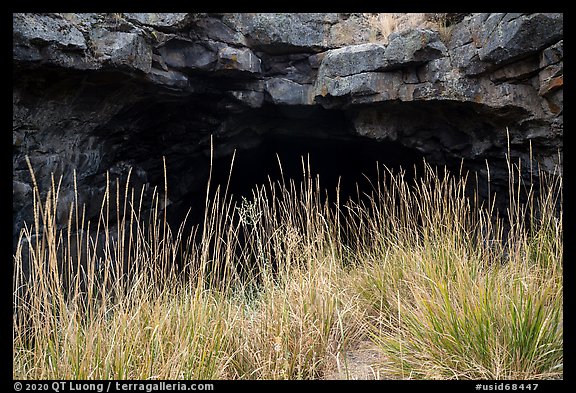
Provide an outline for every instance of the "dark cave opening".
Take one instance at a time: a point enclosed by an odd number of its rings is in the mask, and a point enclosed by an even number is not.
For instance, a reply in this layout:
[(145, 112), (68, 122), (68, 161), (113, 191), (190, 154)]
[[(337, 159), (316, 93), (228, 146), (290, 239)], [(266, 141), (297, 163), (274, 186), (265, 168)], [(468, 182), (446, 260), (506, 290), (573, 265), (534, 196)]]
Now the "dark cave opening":
[[(249, 201), (253, 200), (255, 187), (264, 186), (268, 191), (270, 183), (288, 184), (293, 180), (298, 191), (302, 181), (306, 179), (305, 167), (310, 169), (310, 174), (314, 182), (318, 178), (322, 192), (319, 199), (322, 204), (327, 202), (330, 209), (336, 209), (337, 193), (341, 207), (349, 200), (356, 202), (374, 192), (379, 170), (381, 175), (385, 171), (384, 166), (394, 173), (404, 170), (404, 178), (410, 183), (414, 178), (414, 167), (420, 174), (426, 156), (417, 150), (406, 147), (397, 142), (379, 141), (364, 137), (351, 135), (328, 138), (300, 136), (272, 133), (267, 133), (260, 136), (254, 146), (237, 149), (235, 153), (219, 155), (213, 159), (211, 171), (210, 197), (214, 197), (215, 191), (219, 186), (222, 191), (228, 186), (228, 194), (236, 208), (240, 207), (244, 198)], [(178, 201), (166, 208), (168, 223), (174, 234), (179, 230), (182, 223), (186, 223), (183, 229), (184, 238), (188, 238), (196, 227), (194, 242), (202, 243), (202, 238), (206, 191), (208, 173), (204, 173), (206, 180), (204, 187), (196, 188), (180, 196)], [(245, 254), (249, 248), (244, 248), (246, 232), (242, 225), (238, 235), (238, 243), (233, 246), (237, 252), (235, 266), (239, 274), (243, 275), (254, 267), (253, 263), (258, 258), (256, 254)], [(177, 259), (176, 263), (177, 269), (184, 269), (183, 260)], [(176, 172), (173, 181), (185, 176)], [(343, 242), (348, 242), (344, 232), (348, 230), (343, 226)], [(234, 154), (234, 161), (231, 174), (230, 169)], [(275, 261), (272, 261), (272, 268), (276, 269)]]
[[(411, 167), (415, 164), (421, 164), (424, 156), (416, 150), (408, 148), (396, 143), (378, 142), (365, 138), (343, 139), (343, 140), (280, 136), (267, 136), (257, 148), (237, 152), (230, 184), (230, 191), (236, 196), (250, 197), (254, 185), (268, 183), (268, 176), (273, 181), (280, 181), (283, 173), (285, 182), (291, 179), (297, 182), (303, 179), (303, 165), (309, 166), (313, 177), (319, 176), (321, 186), (331, 197), (339, 184), (341, 200), (356, 196), (357, 190), (367, 193), (371, 180), (375, 180), (377, 163), (382, 164), (394, 170)], [(215, 160), (213, 179), (217, 182), (227, 181), (230, 158)], [(281, 174), (280, 163), (283, 169)]]
[[(318, 176), (322, 191), (321, 200), (335, 203), (337, 190), (341, 205), (350, 199), (356, 200), (363, 195), (372, 193), (377, 177), (378, 171), (383, 172), (384, 166), (395, 173), (404, 169), (406, 180), (412, 181), (415, 166), (420, 171), (426, 157), (417, 150), (406, 147), (396, 142), (376, 141), (372, 139), (361, 137), (320, 138), (271, 134), (264, 134), (255, 146), (236, 150), (231, 174), (232, 153), (214, 158), (211, 173), (211, 195), (218, 186), (223, 190), (228, 186), (228, 194), (234, 202), (240, 202), (243, 198), (252, 199), (255, 187), (270, 184), (270, 182), (294, 182), (298, 184), (305, 178), (304, 169), (310, 167), (310, 174), (315, 181)], [(169, 224), (174, 231), (183, 221), (189, 209), (188, 226), (202, 223), (206, 193), (206, 186), (181, 195), (179, 202), (167, 209)]]

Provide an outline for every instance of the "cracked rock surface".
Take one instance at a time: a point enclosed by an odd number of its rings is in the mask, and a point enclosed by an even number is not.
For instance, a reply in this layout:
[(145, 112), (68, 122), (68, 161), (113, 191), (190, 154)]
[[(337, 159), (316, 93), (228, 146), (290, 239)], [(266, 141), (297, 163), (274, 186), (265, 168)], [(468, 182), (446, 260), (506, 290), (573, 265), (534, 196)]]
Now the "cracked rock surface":
[[(488, 159), (493, 182), (507, 184), (506, 154), (508, 129), (512, 159), (528, 162), (530, 151), (541, 169), (552, 172), (562, 150), (563, 122), (563, 15), (542, 13), (454, 14), (449, 37), (429, 28), (412, 28), (391, 34), (386, 42), (369, 42), (374, 35), (364, 14), (313, 13), (303, 14), (198, 14), (180, 13), (70, 14), (13, 14), (13, 232), (15, 239), (24, 221), (32, 219), (31, 181), (25, 158), (29, 157), (42, 190), (48, 190), (52, 173), (63, 176), (60, 215), (67, 217), (66, 206), (73, 201), (72, 174), (76, 170), (80, 203), (91, 201), (105, 189), (106, 172), (124, 179), (128, 168), (133, 167), (132, 180), (136, 186), (162, 184), (162, 156), (177, 180), (172, 181), (171, 201), (183, 204), (190, 190), (204, 188), (212, 134), (215, 141), (215, 155), (222, 156), (257, 145), (268, 134), (330, 139), (370, 138), (374, 143), (393, 142), (418, 151), (433, 163), (457, 165), (463, 157), (468, 167), (485, 174)], [(88, 204), (87, 218), (98, 217), (100, 204)]]

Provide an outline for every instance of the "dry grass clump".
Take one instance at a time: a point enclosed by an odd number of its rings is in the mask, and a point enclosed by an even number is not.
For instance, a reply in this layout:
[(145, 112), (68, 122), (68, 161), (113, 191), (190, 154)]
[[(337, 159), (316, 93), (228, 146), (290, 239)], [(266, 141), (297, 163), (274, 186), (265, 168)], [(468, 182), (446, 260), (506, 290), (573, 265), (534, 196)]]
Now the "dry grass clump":
[(13, 379), (316, 379), (326, 377), (336, 366), (349, 378), (355, 377), (345, 358), (350, 349), (370, 342), (386, 361), (374, 365), (374, 376), (385, 378), (451, 378), (530, 379), (563, 377), (562, 215), (555, 210), (562, 193), (562, 177), (540, 174), (540, 196), (528, 185), (528, 203), (522, 204), (516, 198), (524, 184), (518, 178), (519, 169), (511, 165), (510, 229), (505, 235), (503, 218), (494, 218), (493, 206), (480, 203), (465, 193), (467, 177), (448, 174), (425, 165), (419, 181), (410, 184), (403, 174), (382, 170), (370, 195), (351, 201), (321, 201), (322, 186), (305, 165), (303, 181), (277, 182), (255, 188), (252, 198), (236, 203), (220, 189), (206, 202), (204, 223), (189, 238), (180, 230), (173, 234), (159, 208), (169, 188), (153, 193), (150, 213), (143, 214), (143, 193), (112, 182), (103, 196), (101, 214), (97, 222), (87, 222), (84, 207), (72, 202), (68, 220), (60, 230), (56, 218), (60, 184), (55, 181), (43, 201), (36, 186), (34, 197), (35, 221), (24, 227), (13, 262)]
[(446, 43), (448, 42), (453, 27), (449, 19), (446, 14), (412, 13), (373, 13), (365, 15), (370, 31), (370, 42), (378, 42), (387, 44), (389, 39), (390, 34), (416, 28), (426, 28), (438, 32), (442, 41)]

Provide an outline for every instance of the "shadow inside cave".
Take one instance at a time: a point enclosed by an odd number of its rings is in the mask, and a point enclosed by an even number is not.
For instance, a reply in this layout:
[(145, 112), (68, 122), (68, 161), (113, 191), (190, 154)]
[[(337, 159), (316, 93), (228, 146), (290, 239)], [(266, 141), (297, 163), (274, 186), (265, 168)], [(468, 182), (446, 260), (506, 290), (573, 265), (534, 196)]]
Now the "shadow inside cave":
[[(268, 190), (271, 183), (289, 185), (293, 180), (298, 190), (302, 181), (307, 179), (308, 171), (314, 181), (318, 177), (321, 189), (320, 200), (321, 204), (328, 202), (332, 209), (338, 198), (341, 207), (349, 200), (357, 202), (369, 195), (375, 190), (379, 171), (381, 177), (385, 167), (395, 173), (404, 171), (404, 179), (410, 184), (414, 178), (414, 174), (422, 172), (425, 156), (418, 151), (393, 142), (379, 142), (366, 138), (343, 139), (312, 138), (281, 135), (265, 135), (255, 147), (236, 151), (231, 174), (232, 155), (227, 155), (213, 159), (211, 171), (211, 198), (218, 187), (223, 191), (228, 187), (228, 197), (239, 207), (243, 200), (253, 201), (255, 188), (263, 186)], [(185, 238), (191, 233), (193, 227), (197, 228), (194, 239), (197, 243), (202, 241), (202, 226), (204, 218), (204, 203), (206, 196), (206, 190), (196, 190), (182, 196), (180, 204), (168, 207), (168, 222), (174, 233), (191, 209), (183, 231)], [(248, 228), (244, 226), (238, 235), (237, 256), (240, 263), (236, 268), (241, 271), (248, 268), (241, 263), (247, 264), (253, 263), (257, 256), (244, 254), (243, 245)], [(183, 263), (178, 262), (180, 269)], [(277, 268), (273, 263), (273, 270)]]
[[(341, 205), (350, 199), (356, 200), (363, 195), (372, 192), (377, 178), (378, 168), (382, 172), (384, 166), (396, 173), (402, 169), (405, 173), (405, 179), (410, 182), (414, 176), (414, 168), (421, 170), (425, 156), (418, 151), (393, 142), (376, 142), (368, 138), (340, 139), (311, 138), (280, 135), (267, 135), (253, 148), (236, 151), (231, 171), (232, 156), (229, 155), (213, 159), (211, 171), (211, 197), (218, 186), (224, 191), (228, 184), (228, 194), (232, 201), (239, 203), (244, 199), (251, 200), (256, 187), (282, 181), (287, 185), (293, 180), (297, 186), (306, 179), (308, 167), (313, 180), (318, 177), (322, 191), (321, 202), (335, 202), (338, 190)], [(193, 191), (179, 198), (181, 202), (176, 206), (168, 208), (168, 220), (171, 228), (177, 228), (183, 221), (189, 208), (188, 226), (201, 224), (204, 217), (204, 202), (206, 195), (206, 189)]]

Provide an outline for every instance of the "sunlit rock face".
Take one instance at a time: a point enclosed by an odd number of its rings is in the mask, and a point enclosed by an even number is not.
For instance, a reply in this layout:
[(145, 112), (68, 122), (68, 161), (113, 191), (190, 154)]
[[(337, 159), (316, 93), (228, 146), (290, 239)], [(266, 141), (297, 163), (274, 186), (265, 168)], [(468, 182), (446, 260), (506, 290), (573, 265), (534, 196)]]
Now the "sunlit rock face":
[(377, 41), (365, 14), (317, 14), (13, 14), (13, 232), (15, 240), (23, 222), (32, 220), (32, 183), (25, 157), (29, 158), (41, 191), (48, 191), (52, 174), (62, 178), (59, 213), (64, 224), (74, 197), (73, 174), (75, 170), (79, 203), (87, 203), (86, 218), (97, 219), (107, 177), (126, 179), (130, 167), (132, 185), (150, 190), (163, 183), (163, 156), (167, 164), (170, 202), (174, 211), (186, 211), (205, 189), (212, 152), (223, 179), (227, 178), (227, 164), (235, 150), (238, 158), (236, 189), (239, 195), (277, 170), (275, 153), (279, 151), (290, 168), (306, 152), (319, 158), (314, 163), (328, 184), (341, 176), (354, 179), (375, 161), (392, 166), (409, 166), (423, 159), (458, 170), (461, 164), (485, 177), (488, 169), (495, 186), (508, 184), (506, 153), (535, 172), (539, 169), (551, 172), (562, 156), (563, 116), (563, 14), (469, 14), (445, 19), (452, 23), (448, 36), (430, 28), (416, 27), (390, 34), (386, 41)]

